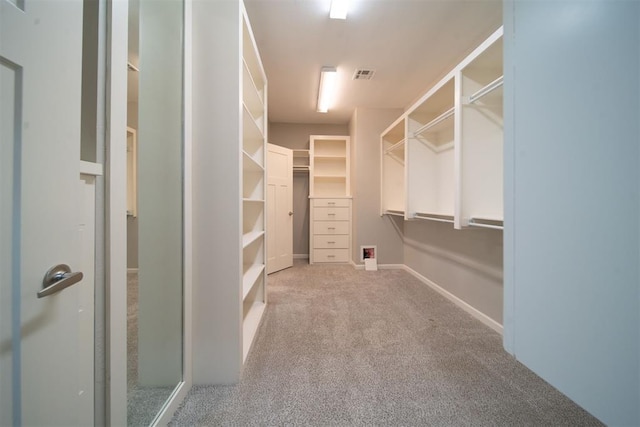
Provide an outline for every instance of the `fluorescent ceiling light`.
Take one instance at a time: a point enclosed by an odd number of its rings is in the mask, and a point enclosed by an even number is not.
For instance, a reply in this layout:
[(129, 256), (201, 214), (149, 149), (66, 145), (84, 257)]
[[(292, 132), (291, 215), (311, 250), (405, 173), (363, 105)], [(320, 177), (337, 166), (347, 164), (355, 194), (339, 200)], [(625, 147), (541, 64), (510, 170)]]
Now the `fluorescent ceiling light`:
[(337, 71), (335, 67), (323, 67), (321, 70), (320, 82), (318, 95), (317, 108), (317, 112), (326, 113), (333, 104), (335, 96), (337, 79)]
[(332, 0), (330, 10), (330, 19), (346, 19), (347, 15), (348, 7), (348, 0)]

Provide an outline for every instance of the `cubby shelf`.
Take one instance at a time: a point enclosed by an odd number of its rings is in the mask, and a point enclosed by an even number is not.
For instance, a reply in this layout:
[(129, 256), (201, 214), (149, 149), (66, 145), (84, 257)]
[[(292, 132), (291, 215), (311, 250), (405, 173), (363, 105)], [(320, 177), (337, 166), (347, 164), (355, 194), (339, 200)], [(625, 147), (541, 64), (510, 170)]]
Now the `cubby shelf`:
[(242, 298), (244, 302), (247, 296), (256, 284), (258, 279), (265, 269), (265, 264), (255, 264), (253, 265), (245, 265), (245, 270), (243, 276), (243, 293)]
[(450, 223), (456, 228), (471, 226), (502, 229), (502, 181), (503, 119), (502, 104), (503, 82), (502, 59), (502, 28), (500, 28), (429, 90), (386, 130), (381, 135), (381, 214), (404, 215), (405, 220), (416, 219)]

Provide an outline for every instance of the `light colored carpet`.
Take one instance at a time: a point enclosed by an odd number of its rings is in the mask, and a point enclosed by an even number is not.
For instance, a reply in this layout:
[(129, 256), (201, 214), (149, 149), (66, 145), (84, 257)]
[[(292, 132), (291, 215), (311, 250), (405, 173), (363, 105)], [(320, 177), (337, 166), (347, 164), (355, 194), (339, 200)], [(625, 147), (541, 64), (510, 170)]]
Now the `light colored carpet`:
[(349, 266), (297, 265), (269, 276), (269, 304), (258, 336), (247, 361), (241, 382), (234, 386), (194, 387), (170, 423), (174, 426), (212, 425), (311, 425), (315, 426), (380, 425), (479, 426), (593, 426), (602, 424), (504, 352), (500, 336), (404, 271), (388, 270), (373, 272), (358, 271)]

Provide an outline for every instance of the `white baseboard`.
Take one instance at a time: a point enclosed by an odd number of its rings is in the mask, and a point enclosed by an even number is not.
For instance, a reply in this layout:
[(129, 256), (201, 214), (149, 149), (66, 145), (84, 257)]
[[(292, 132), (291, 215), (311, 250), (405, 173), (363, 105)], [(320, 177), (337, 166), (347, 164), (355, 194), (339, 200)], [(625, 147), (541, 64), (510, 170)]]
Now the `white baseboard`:
[[(401, 269), (401, 270), (405, 269), (405, 268), (404, 264), (378, 264), (377, 267), (379, 270), (392, 269)], [(350, 260), (350, 264), (357, 270), (364, 270), (364, 264), (357, 264), (352, 260)]]
[(293, 254), (293, 258), (296, 259), (309, 259), (309, 254)]
[(403, 269), (442, 295), (467, 312), (487, 326), (494, 330), (502, 335), (503, 333), (503, 326), (483, 313), (435, 283), (406, 265), (401, 265)]

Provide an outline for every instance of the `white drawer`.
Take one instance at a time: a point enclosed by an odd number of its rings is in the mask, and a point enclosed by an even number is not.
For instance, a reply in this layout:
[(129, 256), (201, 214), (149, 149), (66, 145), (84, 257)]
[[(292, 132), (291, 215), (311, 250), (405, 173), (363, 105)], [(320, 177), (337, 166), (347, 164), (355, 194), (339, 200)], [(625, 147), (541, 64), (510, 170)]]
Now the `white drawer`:
[(349, 235), (337, 235), (333, 236), (323, 235), (313, 236), (313, 248), (349, 248)]
[(324, 234), (332, 235), (335, 234), (349, 234), (349, 221), (313, 221), (313, 235)]
[(314, 220), (339, 221), (349, 221), (349, 213), (350, 209), (343, 207), (314, 207)]
[(315, 249), (313, 252), (313, 262), (348, 262), (349, 258), (348, 249)]
[(349, 207), (350, 199), (323, 199), (313, 198), (313, 206), (318, 207)]

